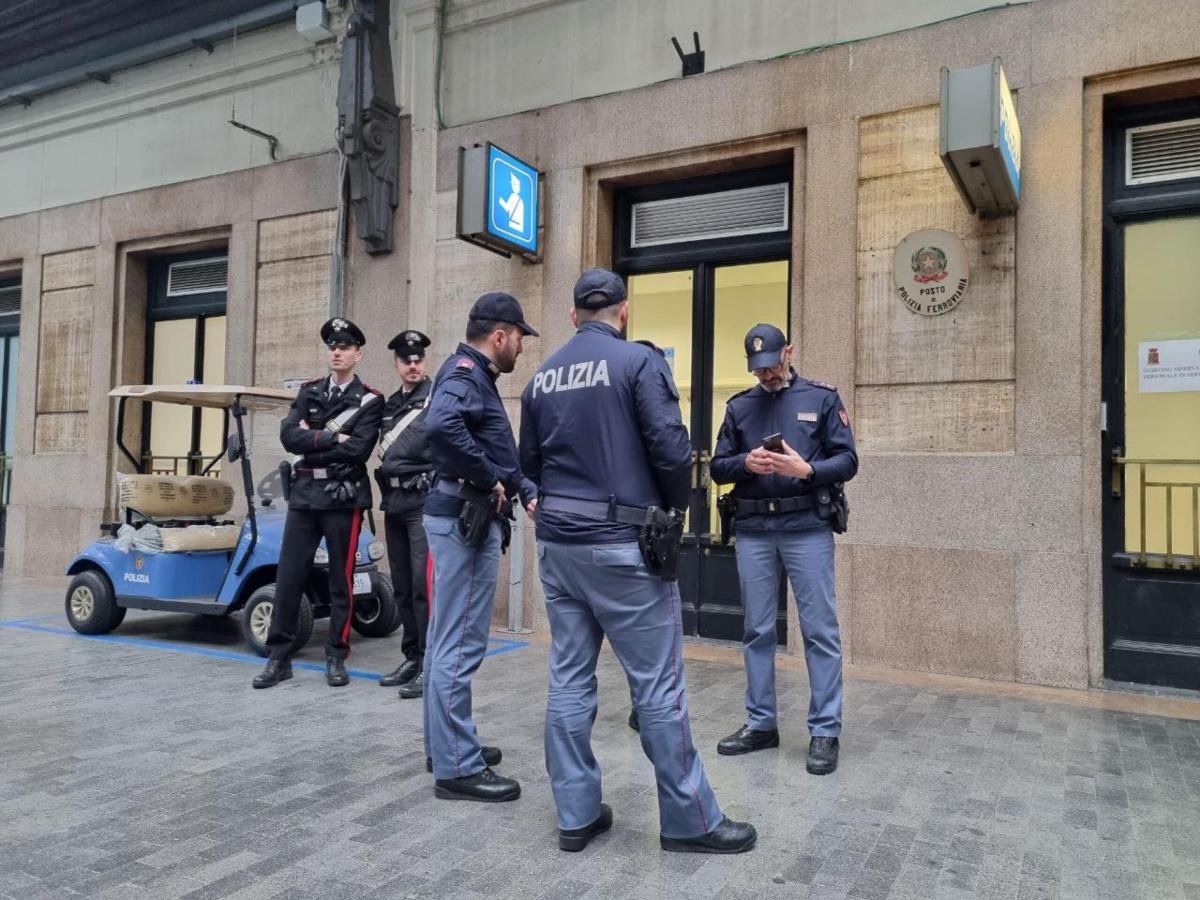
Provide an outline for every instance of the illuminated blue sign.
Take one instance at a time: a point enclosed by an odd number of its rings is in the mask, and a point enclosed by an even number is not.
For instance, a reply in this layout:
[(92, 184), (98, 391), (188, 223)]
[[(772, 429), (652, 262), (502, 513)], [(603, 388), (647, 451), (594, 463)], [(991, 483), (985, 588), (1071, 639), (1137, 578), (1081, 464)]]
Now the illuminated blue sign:
[(494, 146), (489, 145), (488, 164), (488, 210), (487, 231), (494, 236), (512, 243), (528, 253), (537, 254), (538, 172), (532, 167)]
[(540, 174), (534, 167), (488, 143), (459, 149), (459, 169), (457, 235), (462, 239), (505, 256), (518, 255), (537, 262), (539, 248), (538, 226)]

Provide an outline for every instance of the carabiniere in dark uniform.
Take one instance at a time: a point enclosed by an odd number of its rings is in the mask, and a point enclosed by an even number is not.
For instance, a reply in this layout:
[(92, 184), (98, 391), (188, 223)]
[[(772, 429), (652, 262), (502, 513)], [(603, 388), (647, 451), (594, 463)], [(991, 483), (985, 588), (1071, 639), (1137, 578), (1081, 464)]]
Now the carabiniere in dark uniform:
[(426, 578), (428, 545), (422, 521), (424, 501), (433, 480), (433, 466), (424, 424), (432, 383), (425, 374), (426, 348), (432, 343), (424, 333), (409, 329), (395, 336), (387, 347), (394, 351), (396, 368), (402, 379), (402, 387), (389, 397), (383, 413), (378, 450), (380, 465), (375, 474), (380, 490), (392, 583), (400, 613), (404, 663), (378, 680), (385, 687), (399, 686), (401, 699), (415, 699), (423, 695), (424, 679), (422, 670), (429, 614)]
[(384, 403), (381, 394), (363, 383), (352, 371), (360, 359), (365, 337), (355, 324), (341, 317), (329, 320), (321, 329), (321, 337), (329, 349), (331, 375), (303, 384), (281, 426), (281, 441), (285, 450), (295, 455), (292, 465), (281, 467), (288, 510), (285, 522), (268, 642), (269, 662), (252, 686), (265, 689), (293, 676), (289, 659), (295, 649), (300, 599), (321, 540), (325, 540), (329, 563), (330, 621), (326, 652), (326, 681), (333, 687), (349, 683), (343, 662), (350, 653), (349, 637), (352, 615), (354, 560), (364, 509), (371, 507), (372, 495), (365, 465), (375, 444)]

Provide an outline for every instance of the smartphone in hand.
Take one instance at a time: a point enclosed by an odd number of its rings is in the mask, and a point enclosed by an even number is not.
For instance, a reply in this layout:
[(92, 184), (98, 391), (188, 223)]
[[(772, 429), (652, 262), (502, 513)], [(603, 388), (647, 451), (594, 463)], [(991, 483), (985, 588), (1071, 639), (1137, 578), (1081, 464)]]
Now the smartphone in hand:
[(780, 453), (784, 451), (782, 434), (777, 432), (764, 438), (762, 444), (763, 448), (771, 452)]

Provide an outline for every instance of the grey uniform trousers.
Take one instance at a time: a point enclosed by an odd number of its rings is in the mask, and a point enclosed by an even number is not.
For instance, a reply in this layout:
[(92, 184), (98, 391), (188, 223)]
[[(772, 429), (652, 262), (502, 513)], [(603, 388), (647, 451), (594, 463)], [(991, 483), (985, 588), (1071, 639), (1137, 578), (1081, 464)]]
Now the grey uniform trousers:
[(776, 615), (781, 562), (795, 593), (811, 692), (808, 721), (811, 736), (839, 736), (842, 723), (842, 657), (834, 585), (834, 538), (830, 528), (824, 527), (795, 531), (738, 531), (735, 547), (745, 615), (744, 658), (747, 677), (746, 705), (748, 726), (759, 731), (778, 727), (775, 685)]
[(435, 779), (449, 779), (470, 776), (486, 768), (472, 715), (471, 680), (486, 652), (500, 558), (500, 526), (494, 522), (483, 546), (477, 550), (464, 543), (455, 518), (427, 516), (423, 519), (434, 567), (431, 609), (424, 663), (424, 736), (426, 756), (432, 758)]
[(689, 722), (681, 651), (682, 631), (678, 586), (648, 573), (635, 543), (596, 545), (538, 542), (538, 557), (552, 637), (544, 740), (547, 764), (561, 828), (574, 829), (592, 823), (599, 815), (602, 796), (600, 769), (592, 751), (590, 737), (597, 710), (596, 660), (605, 635), (626, 672), (639, 715), (641, 746), (655, 768), (662, 835), (679, 838), (696, 837), (717, 827), (723, 817), (694, 746)]

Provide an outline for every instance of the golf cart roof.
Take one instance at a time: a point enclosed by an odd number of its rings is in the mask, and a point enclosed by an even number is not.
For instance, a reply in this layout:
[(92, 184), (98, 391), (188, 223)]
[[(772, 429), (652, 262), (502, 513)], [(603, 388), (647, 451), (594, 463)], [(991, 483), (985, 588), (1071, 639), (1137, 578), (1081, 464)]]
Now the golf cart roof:
[(186, 384), (182, 385), (123, 385), (111, 390), (108, 396), (205, 408), (228, 409), (233, 406), (236, 398), (240, 398), (242, 406), (249, 410), (265, 410), (289, 406), (297, 394), (294, 390), (233, 385)]

